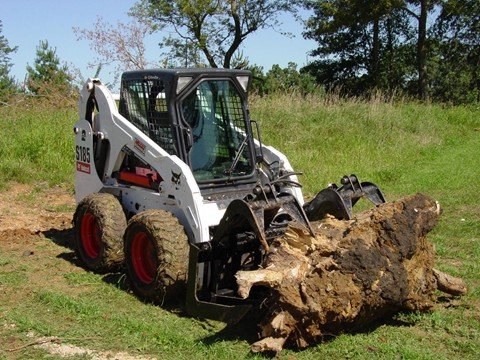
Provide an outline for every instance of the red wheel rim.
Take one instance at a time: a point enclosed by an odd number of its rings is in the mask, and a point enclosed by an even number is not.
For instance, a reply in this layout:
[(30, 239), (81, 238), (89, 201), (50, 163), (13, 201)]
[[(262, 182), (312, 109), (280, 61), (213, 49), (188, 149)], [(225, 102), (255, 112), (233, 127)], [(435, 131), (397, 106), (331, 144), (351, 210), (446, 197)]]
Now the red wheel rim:
[(82, 245), (85, 253), (89, 258), (93, 259), (97, 258), (100, 252), (101, 246), (101, 234), (100, 229), (97, 223), (95, 216), (88, 212), (83, 215), (81, 226), (81, 231), (80, 233)]
[(132, 265), (136, 275), (140, 281), (146, 284), (152, 283), (156, 275), (158, 266), (155, 254), (155, 249), (153, 243), (149, 240), (148, 235), (144, 232), (138, 232), (134, 237), (131, 246)]

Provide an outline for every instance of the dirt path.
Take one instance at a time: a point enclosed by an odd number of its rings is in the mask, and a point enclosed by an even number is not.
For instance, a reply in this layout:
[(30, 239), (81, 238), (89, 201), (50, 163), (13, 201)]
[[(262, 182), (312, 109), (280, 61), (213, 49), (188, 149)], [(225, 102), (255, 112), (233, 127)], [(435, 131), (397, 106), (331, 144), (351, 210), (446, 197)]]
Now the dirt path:
[(48, 189), (42, 190), (38, 187), (32, 187), (31, 185), (15, 184), (8, 191), (0, 193), (0, 241), (5, 240), (13, 236), (30, 235), (37, 234), (51, 229), (62, 230), (66, 229), (70, 227), (75, 206), (75, 202), (72, 194), (60, 187), (56, 187)]

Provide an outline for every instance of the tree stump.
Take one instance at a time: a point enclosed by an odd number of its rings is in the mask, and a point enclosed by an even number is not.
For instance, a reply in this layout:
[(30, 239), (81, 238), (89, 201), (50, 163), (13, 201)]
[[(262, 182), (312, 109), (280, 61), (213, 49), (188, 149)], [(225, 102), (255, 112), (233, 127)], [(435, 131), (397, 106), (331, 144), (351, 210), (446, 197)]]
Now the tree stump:
[(342, 221), (330, 217), (312, 224), (317, 237), (311, 237), (305, 228), (293, 223), (284, 236), (275, 240), (261, 270), (238, 272), (236, 276), (240, 295), (246, 298), (252, 286), (267, 286), (273, 290), (263, 305), (268, 309), (260, 325), (262, 339), (252, 345), (252, 351), (279, 351), (285, 346), (301, 348), (317, 343), (327, 335), (356, 330), (380, 318), (392, 315), (400, 310), (425, 311), (430, 310), (436, 301), (436, 289), (457, 295), (465, 293), (466, 288), (462, 281), (449, 276), (434, 269), (434, 247), (426, 238), (427, 233), (437, 224), (441, 209), (436, 201), (424, 195), (417, 194), (392, 203), (383, 204), (369, 211), (359, 214), (354, 220)]

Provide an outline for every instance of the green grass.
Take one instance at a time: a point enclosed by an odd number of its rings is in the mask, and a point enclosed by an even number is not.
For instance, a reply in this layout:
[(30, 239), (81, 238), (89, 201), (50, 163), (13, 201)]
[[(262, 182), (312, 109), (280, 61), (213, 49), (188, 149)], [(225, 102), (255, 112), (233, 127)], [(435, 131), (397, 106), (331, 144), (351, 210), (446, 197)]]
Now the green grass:
[[(332, 104), (327, 101), (315, 98), (302, 99), (297, 96), (281, 96), (277, 98), (257, 98), (252, 103), (252, 118), (260, 120), (264, 142), (277, 148), (287, 155), (294, 168), (304, 172), (303, 181), (307, 193), (311, 195), (320, 187), (332, 181), (338, 181), (343, 174), (356, 173), (360, 178), (379, 183), (387, 194), (401, 194), (414, 191), (429, 191), (440, 185), (441, 177), (445, 178), (443, 183), (451, 181), (449, 176), (455, 175), (454, 182), (463, 181), (468, 174), (455, 173), (464, 166), (461, 162), (444, 168), (430, 166), (431, 162), (449, 161), (451, 152), (467, 151), (479, 145), (479, 132), (474, 130), (480, 126), (479, 109), (464, 107), (445, 108), (439, 105), (425, 105), (413, 103), (392, 104), (377, 102), (370, 103), (338, 100)], [(461, 161), (478, 165), (478, 158), (472, 152)], [(468, 146), (457, 149), (465, 140), (475, 142)], [(416, 176), (421, 174), (433, 176), (424, 176), (413, 181), (412, 175)]]
[[(338, 181), (343, 174), (356, 173), (361, 179), (378, 183), (389, 200), (420, 191), (430, 195), (440, 201), (444, 212), (440, 223), (429, 236), (437, 248), (439, 268), (464, 278), (469, 287), (469, 293), (458, 301), (456, 306), (446, 307), (441, 304), (430, 314), (399, 314), (394, 322), (387, 322), (362, 333), (344, 335), (300, 352), (287, 350), (278, 355), (280, 359), (344, 358), (367, 359), (403, 358), (408, 359), (477, 359), (480, 352), (480, 184), (480, 110), (475, 107), (448, 107), (410, 103), (396, 103), (345, 101), (329, 98), (300, 98), (292, 95), (267, 98), (253, 98), (251, 104), (252, 117), (261, 123), (264, 143), (275, 147), (287, 155), (295, 169), (303, 171), (304, 193), (310, 196), (330, 182)], [(133, 354), (151, 355), (161, 359), (204, 359), (263, 358), (249, 353), (248, 333), (222, 332), (223, 323), (193, 319), (174, 309), (169, 310), (143, 303), (125, 290), (124, 277), (92, 274), (72, 263), (72, 250), (58, 245), (49, 238), (36, 237), (29, 247), (36, 255), (25, 257), (22, 250), (0, 253), (0, 343), (25, 344), (29, 341), (24, 335), (30, 330), (41, 336), (58, 336), (66, 342), (98, 350), (128, 351)], [(0, 183), (11, 181), (30, 183), (45, 182), (51, 185), (61, 183), (71, 188), (73, 181), (73, 139), (72, 126), (77, 117), (74, 110), (0, 109)], [(40, 358), (46, 356), (43, 350), (28, 348), (12, 353), (5, 352), (6, 347), (0, 345), (0, 358)], [(24, 200), (28, 203), (35, 200), (35, 194)], [(8, 328), (3, 324), (15, 324), (16, 328)], [(60, 234), (70, 240), (70, 233)]]
[(77, 118), (76, 112), (71, 109), (50, 109), (38, 106), (34, 103), (28, 106), (4, 107), (0, 108), (0, 184), (4, 184), (10, 181), (25, 183), (34, 183), (40, 181), (46, 182), (50, 185), (72, 183), (74, 171), (73, 138), (73, 125)]

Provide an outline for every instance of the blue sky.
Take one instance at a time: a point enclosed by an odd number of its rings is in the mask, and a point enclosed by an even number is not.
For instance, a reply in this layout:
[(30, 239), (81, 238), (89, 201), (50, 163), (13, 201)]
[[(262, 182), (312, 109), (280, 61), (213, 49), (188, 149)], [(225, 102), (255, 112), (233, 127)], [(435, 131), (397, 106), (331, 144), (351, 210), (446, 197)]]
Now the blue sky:
[[(40, 40), (46, 40), (57, 49), (57, 54), (62, 61), (73, 64), (81, 70), (82, 74), (86, 77), (93, 75), (95, 69), (89, 69), (87, 65), (94, 58), (94, 54), (89, 48), (88, 41), (77, 41), (72, 27), (88, 28), (93, 25), (98, 15), (102, 17), (108, 22), (127, 21), (127, 12), (136, 1), (99, 0), (0, 0), (0, 18), (3, 23), (3, 33), (11, 46), (18, 46), (18, 52), (12, 56), (13, 66), (11, 72), (19, 81), (23, 81), (26, 71), (27, 63), (32, 64), (34, 60), (36, 48)], [(271, 29), (261, 30), (247, 38), (242, 49), (244, 54), (251, 62), (263, 66), (267, 71), (274, 63), (284, 67), (290, 62), (294, 62), (301, 66), (307, 62), (307, 53), (315, 47), (315, 42), (304, 40), (301, 34), (304, 28), (289, 15), (285, 15), (280, 18), (283, 24), (279, 30), (292, 33), (293, 37), (289, 38)], [(162, 35), (157, 33), (148, 37), (146, 41), (148, 59), (153, 61), (160, 57), (160, 49), (157, 45)], [(112, 80), (105, 70), (101, 75), (105, 82)]]

